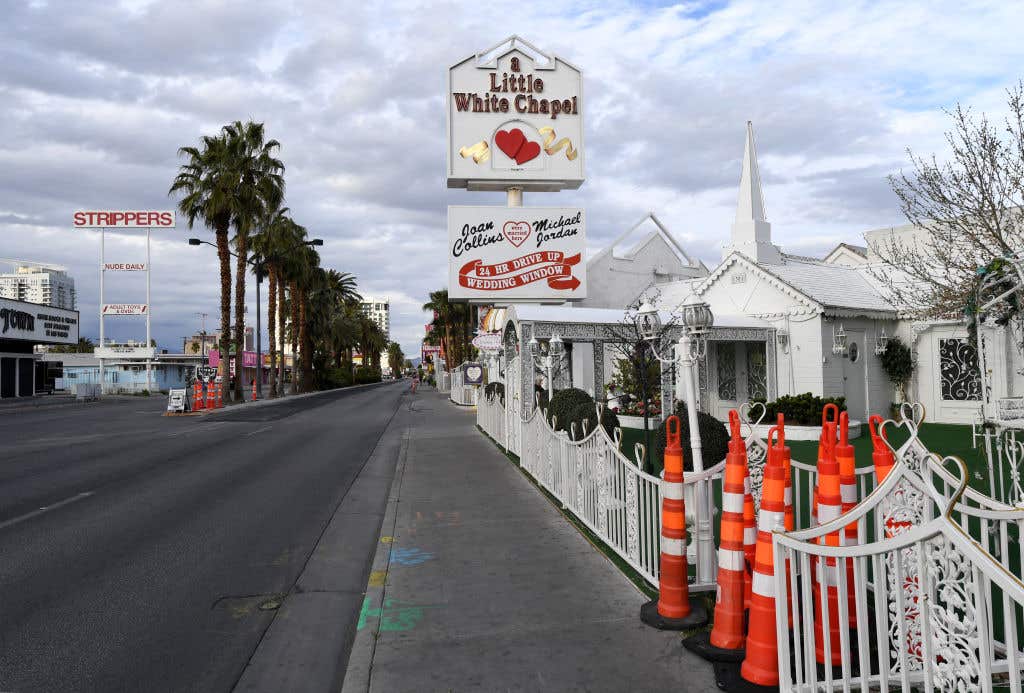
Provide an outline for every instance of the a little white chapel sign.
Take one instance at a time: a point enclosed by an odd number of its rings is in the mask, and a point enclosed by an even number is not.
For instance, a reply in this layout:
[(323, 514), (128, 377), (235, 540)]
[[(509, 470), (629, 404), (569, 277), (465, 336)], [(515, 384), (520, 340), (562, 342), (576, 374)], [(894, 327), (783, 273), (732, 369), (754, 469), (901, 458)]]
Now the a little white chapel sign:
[(584, 182), (583, 108), (582, 77), (580, 70), (554, 55), (544, 53), (519, 37), (511, 37), (489, 49), (470, 56), (449, 68), (448, 80), (448, 187), (478, 190), (504, 190), (511, 185), (536, 192), (578, 188)]

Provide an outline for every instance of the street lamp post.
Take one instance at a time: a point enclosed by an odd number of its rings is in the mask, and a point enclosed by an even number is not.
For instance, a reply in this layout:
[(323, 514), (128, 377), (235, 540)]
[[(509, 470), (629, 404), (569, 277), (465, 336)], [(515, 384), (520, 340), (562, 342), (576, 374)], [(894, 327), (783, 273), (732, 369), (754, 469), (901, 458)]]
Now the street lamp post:
[(529, 346), (531, 357), (537, 367), (545, 370), (549, 404), (553, 394), (553, 379), (552, 374), (554, 366), (560, 362), (565, 352), (564, 347), (564, 343), (560, 337), (556, 335), (549, 340), (548, 348), (546, 353), (542, 353), (539, 341), (534, 337), (530, 339)]
[[(664, 364), (672, 364), (678, 361), (682, 367), (683, 387), (687, 403), (687, 414), (690, 437), (690, 445), (694, 472), (704, 471), (704, 464), (697, 412), (698, 396), (696, 385), (696, 366), (706, 353), (706, 334), (713, 324), (713, 315), (708, 304), (693, 295), (682, 304), (681, 326), (682, 332), (677, 345), (677, 353), (664, 357), (657, 350), (656, 344), (660, 336), (661, 320), (657, 310), (647, 301), (639, 308), (639, 324), (641, 335), (650, 345), (653, 355)], [(696, 539), (698, 543), (698, 581), (713, 581), (714, 566), (712, 562), (713, 550), (710, 510), (703, 507), (707, 499), (701, 493), (695, 492)]]
[[(261, 307), (260, 288), (265, 270), (266, 263), (271, 260), (278, 260), (286, 254), (303, 246), (323, 246), (323, 239), (311, 239), (297, 244), (280, 254), (261, 258), (255, 255), (250, 256), (246, 261), (253, 269), (256, 279), (256, 347), (257, 351), (256, 358), (256, 383), (257, 397), (262, 398), (262, 355), (261, 324)], [(204, 244), (217, 248), (215, 244), (196, 238), (188, 238), (188, 244), (196, 246)], [(241, 361), (237, 366), (239, 379), (241, 376)], [(236, 253), (228, 251), (231, 256), (238, 257)], [(244, 350), (244, 343), (238, 347), (240, 351)], [(225, 352), (224, 358), (230, 358)]]

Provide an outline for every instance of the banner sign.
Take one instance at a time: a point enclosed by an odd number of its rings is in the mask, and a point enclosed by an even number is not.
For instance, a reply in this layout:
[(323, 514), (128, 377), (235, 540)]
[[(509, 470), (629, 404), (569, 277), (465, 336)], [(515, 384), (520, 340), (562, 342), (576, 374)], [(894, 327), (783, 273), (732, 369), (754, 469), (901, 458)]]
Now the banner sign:
[(155, 347), (125, 345), (123, 346), (116, 346), (96, 347), (93, 354), (98, 358), (112, 359), (119, 358), (152, 359), (155, 355), (156, 350)]
[(0, 298), (0, 339), (18, 340), (38, 344), (77, 344), (79, 337), (79, 313), (76, 311)]
[(484, 369), (480, 363), (470, 362), (463, 364), (464, 382), (465, 385), (479, 385), (483, 384)]
[(450, 206), (448, 212), (449, 242), (449, 298), (472, 299), (500, 302), (510, 300), (580, 300), (586, 298), (585, 227), (584, 210), (577, 208), (547, 208)]
[(217, 376), (217, 367), (210, 365), (200, 365), (196, 367), (196, 379), (202, 382), (207, 383), (213, 382)]
[(148, 308), (148, 304), (103, 304), (101, 311), (103, 315), (146, 315)]
[(147, 270), (147, 263), (103, 263), (103, 271), (143, 271)]
[(73, 223), (75, 228), (174, 228), (176, 224), (176, 216), (174, 210), (123, 210), (111, 211), (76, 211), (73, 215)]
[(545, 53), (519, 38), (513, 37), (489, 49), (468, 57), (450, 68), (448, 76), (448, 187), (498, 191), (512, 184), (528, 190), (553, 191), (578, 188), (584, 180), (583, 157), (583, 109), (582, 76), (580, 70), (554, 55)]
[(482, 351), (487, 352), (496, 352), (502, 348), (502, 334), (499, 332), (491, 332), (478, 335), (472, 340), (473, 346)]

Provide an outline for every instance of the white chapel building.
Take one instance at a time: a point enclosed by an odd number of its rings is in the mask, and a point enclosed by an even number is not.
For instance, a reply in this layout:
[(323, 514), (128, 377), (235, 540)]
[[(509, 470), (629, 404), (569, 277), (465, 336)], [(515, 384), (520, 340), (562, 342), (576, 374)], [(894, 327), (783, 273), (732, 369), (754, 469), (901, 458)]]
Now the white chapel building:
[[(646, 293), (662, 311), (672, 311), (693, 293), (709, 304), (718, 324), (744, 319), (760, 321), (774, 329), (774, 343), (711, 341), (701, 374), (702, 400), (712, 414), (723, 420), (728, 411), (764, 391), (763, 380), (774, 380), (778, 395), (810, 392), (818, 396), (844, 396), (852, 419), (864, 421), (871, 412), (887, 416), (896, 394), (875, 352), (895, 335), (911, 348), (917, 366), (906, 396), (925, 405), (929, 421), (967, 423), (978, 419), (982, 385), (963, 321), (915, 321), (903, 315), (884, 296), (871, 272), (881, 265), (872, 248), (892, 234), (905, 236), (917, 232), (911, 226), (865, 232), (866, 246), (842, 243), (823, 259), (791, 255), (772, 242), (771, 223), (766, 219), (752, 127), (748, 123), (736, 215), (721, 263), (704, 278), (682, 279), (649, 287)], [(1024, 390), (1018, 355), (999, 329), (986, 336), (986, 366), (992, 369), (992, 398), (1019, 396)], [(766, 358), (766, 349), (772, 349), (774, 358)]]

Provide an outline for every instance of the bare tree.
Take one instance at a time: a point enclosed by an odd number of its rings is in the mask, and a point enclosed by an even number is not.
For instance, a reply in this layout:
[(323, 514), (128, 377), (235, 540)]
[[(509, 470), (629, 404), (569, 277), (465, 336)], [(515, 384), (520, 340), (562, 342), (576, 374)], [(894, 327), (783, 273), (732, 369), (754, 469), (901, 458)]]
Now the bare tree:
[(908, 221), (919, 230), (910, 241), (893, 235), (872, 248), (885, 264), (871, 271), (898, 309), (919, 318), (959, 318), (972, 303), (979, 278), (979, 270), (1004, 257), (1024, 256), (1024, 81), (1008, 91), (1009, 114), (1000, 128), (984, 114), (977, 116), (960, 104), (949, 112), (954, 127), (945, 134), (953, 155), (950, 161), (940, 163), (935, 156), (921, 157), (908, 150), (914, 170), (888, 178)]

